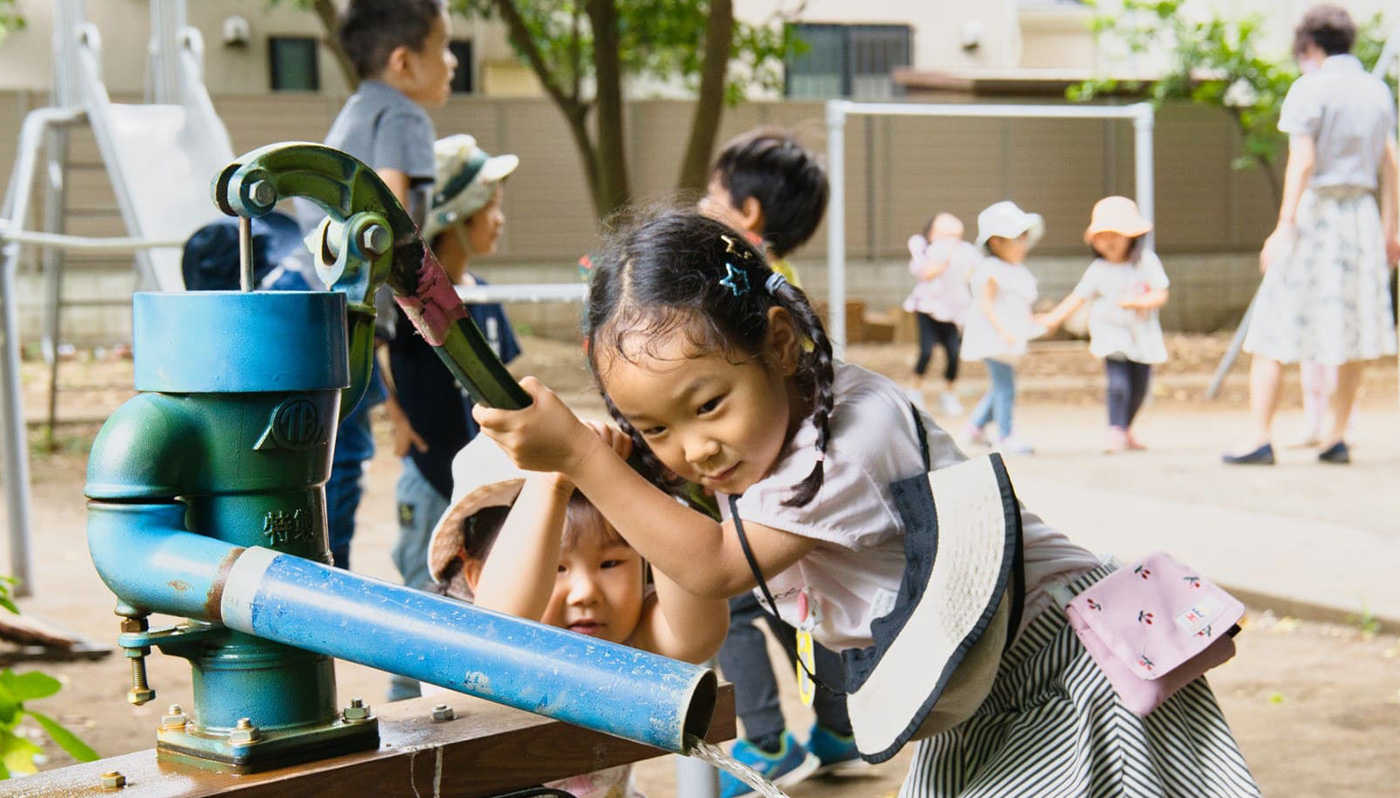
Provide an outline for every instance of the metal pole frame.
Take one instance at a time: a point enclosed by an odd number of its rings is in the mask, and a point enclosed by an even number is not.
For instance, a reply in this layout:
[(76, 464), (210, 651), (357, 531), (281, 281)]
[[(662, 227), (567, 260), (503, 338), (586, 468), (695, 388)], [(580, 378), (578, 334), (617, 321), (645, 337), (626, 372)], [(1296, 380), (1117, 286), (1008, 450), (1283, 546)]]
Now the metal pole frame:
[(1098, 119), (1133, 120), (1135, 135), (1135, 162), (1136, 200), (1143, 215), (1150, 220), (1154, 219), (1154, 171), (1153, 138), (1155, 111), (1150, 102), (1121, 106), (1102, 106), (1059, 104), (1033, 105), (912, 103), (862, 103), (843, 100), (829, 100), (826, 104), (826, 117), (830, 198), (827, 219), (828, 256), (828, 309), (827, 333), (837, 357), (843, 356), (846, 343), (845, 220), (845, 126), (847, 117), (853, 115), (873, 116)]

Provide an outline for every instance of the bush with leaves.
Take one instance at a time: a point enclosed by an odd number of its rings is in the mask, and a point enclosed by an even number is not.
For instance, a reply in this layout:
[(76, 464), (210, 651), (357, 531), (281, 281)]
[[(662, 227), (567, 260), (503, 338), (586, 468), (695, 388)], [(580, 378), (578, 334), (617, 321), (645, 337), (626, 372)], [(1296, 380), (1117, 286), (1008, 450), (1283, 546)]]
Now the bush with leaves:
[[(9, 669), (0, 670), (0, 779), (7, 779), (14, 773), (28, 774), (36, 772), (35, 756), (43, 753), (40, 747), (17, 731), (26, 715), (39, 725), (56, 745), (80, 762), (94, 761), (98, 758), (96, 752), (74, 734), (50, 716), (26, 706), (27, 702), (49, 697), (59, 692), (62, 686), (58, 680), (46, 674), (35, 671), (18, 674)], [(0, 577), (0, 606), (16, 615), (20, 612), (10, 596), (14, 578)]]
[[(1277, 130), (1279, 111), (1287, 91), (1299, 73), (1290, 53), (1271, 52), (1265, 43), (1266, 17), (1257, 13), (1230, 20), (1211, 10), (1210, 16), (1196, 17), (1182, 13), (1186, 0), (1115, 0), (1102, 3), (1088, 2), (1096, 9), (1089, 26), (1101, 43), (1117, 41), (1133, 56), (1167, 51), (1170, 57), (1164, 73), (1154, 82), (1097, 78), (1069, 87), (1067, 98), (1081, 102), (1107, 94), (1139, 94), (1158, 105), (1167, 100), (1181, 100), (1216, 107), (1229, 115), (1241, 136), (1242, 155), (1233, 162), (1234, 168), (1262, 168), (1270, 182), (1275, 198), (1282, 196), (1278, 160), (1286, 151), (1286, 135)], [(1385, 27), (1379, 14), (1360, 26), (1353, 51), (1369, 70), (1382, 51)]]

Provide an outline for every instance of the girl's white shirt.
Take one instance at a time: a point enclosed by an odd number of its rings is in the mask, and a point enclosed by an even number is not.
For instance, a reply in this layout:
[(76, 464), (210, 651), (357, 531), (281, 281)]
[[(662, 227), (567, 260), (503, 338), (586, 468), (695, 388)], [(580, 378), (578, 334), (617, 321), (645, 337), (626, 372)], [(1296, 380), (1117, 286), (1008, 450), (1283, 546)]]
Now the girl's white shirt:
[[(961, 239), (939, 238), (929, 242), (919, 235), (913, 235), (908, 242), (911, 257), (908, 270), (919, 281), (902, 306), (905, 311), (925, 314), (940, 321), (963, 325), (972, 299), (968, 281), (972, 271), (981, 259), (974, 245)], [(936, 277), (926, 280), (921, 277), (930, 264), (947, 261), (947, 268)]]
[(1125, 298), (1136, 297), (1154, 290), (1166, 290), (1169, 286), (1169, 281), (1159, 258), (1152, 251), (1144, 251), (1136, 263), (1114, 263), (1101, 258), (1093, 260), (1074, 290), (1073, 294), (1090, 302), (1089, 325), (1091, 354), (1100, 358), (1122, 358), (1151, 365), (1167, 361), (1167, 352), (1157, 310), (1145, 311), (1122, 308), (1118, 303)]
[[(740, 520), (815, 539), (819, 545), (795, 564), (768, 581), (782, 619), (796, 625), (798, 592), (806, 588), (818, 603), (822, 621), (812, 636), (834, 650), (871, 646), (870, 621), (889, 612), (899, 589), (905, 563), (903, 528), (889, 485), (924, 472), (909, 400), (893, 381), (851, 364), (835, 364), (835, 401), (830, 420), (831, 435), (824, 464), (825, 482), (816, 497), (805, 507), (783, 506), (795, 486), (809, 474), (816, 460), (816, 430), (810, 419), (805, 420), (769, 474), (738, 498)], [(1084, 572), (1099, 565), (1099, 559), (1023, 508), (1024, 557), (1027, 595), (1023, 626), (1049, 602), (1042, 588), (1056, 575)], [(923, 413), (933, 468), (947, 467), (967, 459), (948, 435)], [(720, 493), (720, 509), (726, 520), (730, 514), (728, 497)]]
[[(1044, 330), (1033, 320), (1032, 307), (1038, 295), (1037, 279), (1024, 264), (1010, 264), (989, 254), (972, 272), (970, 283), (973, 298), (967, 316), (960, 356), (963, 361), (974, 361), (986, 358), (1009, 360), (1025, 354), (1029, 340), (1041, 334)], [(1001, 336), (982, 307), (980, 294), (989, 281), (994, 281), (996, 286), (993, 309), (999, 322), (1016, 340), (1010, 344)]]

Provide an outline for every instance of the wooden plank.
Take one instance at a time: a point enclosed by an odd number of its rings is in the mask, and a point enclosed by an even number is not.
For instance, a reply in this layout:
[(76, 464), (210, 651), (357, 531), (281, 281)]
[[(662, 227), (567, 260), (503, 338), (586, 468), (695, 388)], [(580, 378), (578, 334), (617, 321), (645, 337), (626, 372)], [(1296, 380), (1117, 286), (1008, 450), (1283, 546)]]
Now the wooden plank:
[[(6, 795), (40, 798), (110, 796), (114, 792), (100, 788), (100, 774), (116, 770), (127, 778), (122, 798), (189, 798), (213, 795), (235, 795), (241, 798), (296, 798), (333, 795), (363, 795), (404, 798), (433, 795), (485, 798), (580, 773), (652, 758), (666, 753), (651, 747), (463, 695), (429, 696), (373, 708), (380, 719), (380, 749), (246, 776), (157, 760), (153, 749), (38, 774), (6, 784)], [(735, 729), (733, 687), (725, 683), (721, 688), (707, 739), (717, 743), (734, 737)], [(454, 707), (457, 717), (452, 721), (437, 724), (430, 719), (432, 706), (445, 703)]]

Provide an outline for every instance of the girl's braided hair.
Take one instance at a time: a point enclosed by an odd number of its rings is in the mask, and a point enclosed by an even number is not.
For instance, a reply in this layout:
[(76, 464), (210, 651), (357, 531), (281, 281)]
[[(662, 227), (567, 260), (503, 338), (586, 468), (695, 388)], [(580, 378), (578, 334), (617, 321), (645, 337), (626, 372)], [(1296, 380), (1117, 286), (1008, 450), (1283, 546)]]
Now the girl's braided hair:
[[(768, 309), (777, 306), (788, 312), (804, 342), (794, 376), (798, 389), (807, 398), (817, 435), (818, 461), (785, 504), (798, 507), (811, 502), (823, 483), (823, 461), (829, 439), (829, 423), (834, 401), (832, 349), (821, 322), (802, 290), (774, 276), (761, 252), (742, 235), (722, 223), (691, 209), (673, 209), (650, 213), (610, 235), (594, 258), (586, 325), (587, 348), (591, 370), (603, 390), (597, 364), (600, 350), (626, 358), (656, 354), (658, 344), (674, 334), (682, 334), (694, 356), (723, 351), (735, 364), (761, 358), (769, 326)], [(603, 389), (609, 413), (632, 438), (635, 452), (655, 483), (670, 491), (678, 488), (678, 480), (653, 454), (638, 431), (624, 418)]]

